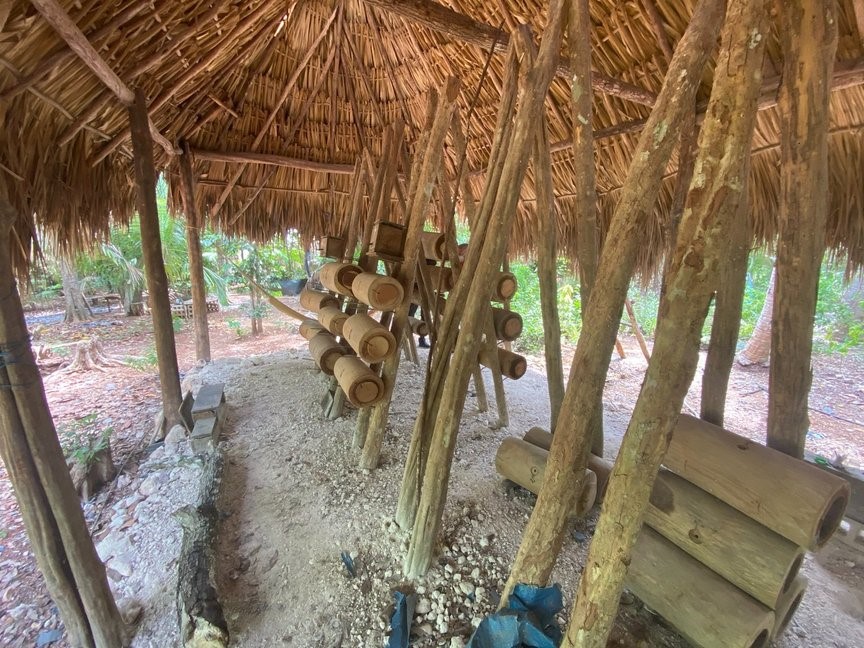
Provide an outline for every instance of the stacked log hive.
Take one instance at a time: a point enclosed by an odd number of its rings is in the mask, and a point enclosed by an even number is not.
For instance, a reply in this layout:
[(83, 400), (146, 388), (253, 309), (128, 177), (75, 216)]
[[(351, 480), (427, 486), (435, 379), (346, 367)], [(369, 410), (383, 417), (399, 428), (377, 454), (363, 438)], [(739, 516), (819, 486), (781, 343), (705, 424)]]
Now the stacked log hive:
[(523, 329), (523, 322), (521, 316), (517, 313), (504, 309), (493, 307), (492, 311), (494, 327), (499, 340), (512, 341), (516, 340), (521, 334)]
[(501, 272), (495, 286), (493, 293), (493, 301), (506, 301), (511, 299), (517, 291), (518, 285), (515, 275), (510, 272)]
[[(807, 580), (798, 574), (806, 549), (819, 549), (837, 529), (850, 494), (847, 482), (803, 462), (695, 418), (681, 415), (672, 437), (665, 462), (655, 482), (627, 580), (632, 590), (694, 643), (703, 647), (764, 646), (784, 631), (804, 595)], [(536, 427), (525, 436), (526, 440), (548, 449), (552, 436)], [(688, 601), (698, 601), (699, 610), (693, 610)], [(705, 583), (714, 583), (707, 593)]]
[(322, 284), (329, 290), (345, 296), (352, 296), (352, 288), (354, 279), (363, 272), (362, 268), (356, 265), (350, 263), (330, 262), (323, 264), (319, 272), (319, 277)]
[[(502, 375), (512, 379), (519, 379), (527, 372), (527, 359), (523, 356), (496, 346), (499, 365)], [(481, 349), (479, 356), (479, 360), (482, 365), (489, 368), (495, 366), (492, 356), (492, 351), (487, 349)]]
[(395, 337), (388, 329), (367, 315), (358, 313), (349, 317), (343, 325), (343, 336), (362, 359), (370, 363), (377, 363), (394, 353), (397, 348)]
[(433, 232), (423, 232), (421, 235), (421, 246), (426, 259), (437, 261), (444, 261), (446, 258), (446, 239), (444, 234)]
[[(597, 481), (597, 501), (600, 502), (604, 497), (609, 478), (611, 474), (613, 465), (610, 461), (592, 454), (589, 456), (588, 469), (595, 473)], [(551, 446), (552, 436), (549, 432), (538, 427), (533, 427), (523, 436), (523, 440), (548, 452)]]
[(332, 306), (338, 307), (339, 304), (338, 299), (328, 293), (314, 290), (305, 287), (300, 294), (300, 303), (303, 308), (318, 313), (323, 307)]
[(351, 290), (355, 298), (373, 308), (384, 311), (394, 310), (403, 300), (404, 291), (399, 281), (392, 277), (369, 272), (363, 272), (355, 276), (352, 281)]
[[(521, 439), (511, 437), (504, 440), (496, 453), (495, 461), (496, 469), (500, 475), (512, 481), (533, 493), (538, 494), (543, 482), (548, 452)], [(587, 468), (573, 516), (580, 517), (587, 513), (595, 504), (597, 491), (597, 477), (593, 471)]]
[(334, 375), (335, 362), (349, 351), (345, 347), (338, 342), (333, 335), (325, 331), (322, 331), (309, 340), (309, 346), (311, 355), (322, 372), (328, 375)]
[(384, 387), (382, 379), (357, 357), (346, 355), (335, 360), (334, 367), (334, 375), (349, 401), (357, 407), (368, 407), (378, 402), (384, 396)]
[(328, 306), (321, 309), (318, 314), (320, 324), (326, 328), (331, 334), (342, 337), (344, 324), (349, 316), (345, 313), (335, 306)]
[(420, 336), (429, 336), (429, 328), (428, 324), (424, 321), (420, 319), (412, 317), (409, 317), (409, 323), (414, 334)]
[(310, 341), (319, 334), (327, 331), (328, 330), (315, 319), (307, 319), (302, 321), (299, 327), (299, 332), (301, 336), (308, 341)]

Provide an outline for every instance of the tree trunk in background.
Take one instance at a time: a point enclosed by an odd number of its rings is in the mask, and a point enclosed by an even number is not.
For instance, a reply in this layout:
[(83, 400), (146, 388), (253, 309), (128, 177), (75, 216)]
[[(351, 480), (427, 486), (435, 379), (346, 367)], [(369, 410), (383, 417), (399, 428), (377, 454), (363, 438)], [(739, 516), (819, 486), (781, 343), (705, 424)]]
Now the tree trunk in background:
[(776, 277), (776, 266), (772, 271), (766, 293), (765, 300), (756, 325), (750, 338), (738, 356), (737, 361), (745, 367), (753, 364), (766, 364), (770, 361), (771, 343), (771, 335)]
[(180, 422), (181, 389), (173, 328), (173, 323), (168, 291), (168, 281), (163, 260), (156, 195), (156, 178), (146, 102), (143, 93), (139, 90), (136, 94), (136, 102), (128, 108), (134, 157), (133, 163), (136, 183), (136, 199), (140, 222), (142, 245), (142, 255), (145, 266), (158, 363), (165, 426), (162, 434)]
[(808, 399), (812, 377), (811, 361), (812, 341), (820, 268), (825, 246), (825, 228), (829, 205), (828, 184), (828, 138), (830, 87), (837, 44), (837, 3), (833, 0), (789, 0), (778, 3), (784, 66), (778, 106), (781, 119), (781, 151), (778, 249), (769, 390), (767, 446), (799, 458), (803, 457), (806, 434), (809, 426)]
[(33, 355), (8, 252), (10, 228), (17, 215), (5, 200), (0, 200), (0, 293), (5, 297), (0, 304), (0, 420), (0, 452), (14, 488), (32, 547), (49, 592), (57, 605), (72, 643), (87, 648), (117, 648), (125, 645), (124, 628), (108, 584), (104, 567), (96, 552), (60, 446), (48, 406), (41, 377)]
[[(576, 172), (573, 177), (574, 191), (576, 197), (577, 258), (579, 269), (583, 326), (586, 318), (591, 316), (587, 309), (597, 273), (600, 246), (597, 219), (597, 201), (592, 124), (591, 57), (591, 24), (588, 0), (569, 0), (568, 40), (570, 45), (571, 77), (571, 94), (573, 161)], [(592, 415), (592, 453), (602, 457), (604, 444), (603, 417), (603, 396), (601, 392)]]
[(189, 145), (185, 142), (183, 146), (184, 153), (179, 159), (180, 173), (180, 182), (186, 220), (185, 228), (188, 254), (194, 328), (195, 332), (196, 358), (198, 362), (210, 362), (211, 356), (203, 259), (199, 232), (203, 229), (203, 220), (198, 212), (194, 199), (195, 191), (194, 176)]
[(527, 526), (502, 599), (520, 582), (545, 585), (552, 571), (562, 544), (567, 523), (583, 480), (592, 441), (591, 415), (602, 393), (638, 251), (643, 242), (640, 230), (654, 212), (665, 169), (676, 143), (678, 130), (685, 113), (692, 106), (705, 64), (713, 50), (705, 44), (717, 42), (726, 4), (717, 0), (701, 0), (696, 7), (689, 25), (677, 48), (665, 81), (636, 149), (600, 255), (596, 288), (591, 294), (590, 316), (584, 323), (573, 361), (556, 432), (553, 438), (542, 488)]
[(64, 321), (68, 323), (75, 322), (81, 322), (90, 319), (91, 313), (83, 295), (78, 274), (73, 260), (69, 258), (65, 252), (61, 252), (59, 256), (59, 265), (66, 307)]
[(562, 648), (605, 648), (617, 611), (619, 600), (645, 510), (682, 405), (697, 368), (702, 329), (722, 266), (731, 253), (734, 235), (747, 213), (739, 207), (743, 195), (761, 81), (761, 71), (768, 31), (770, 0), (730, 0), (711, 95), (701, 135), (695, 175), (687, 198), (661, 308), (665, 311), (658, 324), (651, 360), (609, 482), (602, 509), (585, 564)]

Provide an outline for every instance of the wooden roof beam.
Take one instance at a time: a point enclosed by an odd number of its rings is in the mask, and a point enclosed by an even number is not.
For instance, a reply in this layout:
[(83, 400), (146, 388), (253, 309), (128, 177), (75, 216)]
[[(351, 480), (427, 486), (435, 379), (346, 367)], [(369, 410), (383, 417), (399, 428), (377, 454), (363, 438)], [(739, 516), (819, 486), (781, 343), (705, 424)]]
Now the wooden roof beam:
[[(135, 94), (118, 76), (87, 39), (83, 33), (56, 0), (30, 0), (32, 4), (79, 58), (120, 101), (126, 107), (133, 106), (135, 99)], [(152, 120), (148, 115), (149, 129), (154, 140), (170, 155), (179, 155), (182, 151), (168, 140), (155, 126)]]
[(664, 26), (662, 17), (654, 0), (642, 0), (642, 4), (649, 22), (653, 30), (659, 46), (665, 56), (667, 64), (671, 61), (674, 51)]
[(859, 41), (861, 46), (864, 47), (864, 0), (852, 0), (855, 20), (859, 36)]
[[(510, 33), (502, 33), (495, 27), (479, 21), (430, 0), (363, 0), (368, 4), (461, 41), (486, 49), (494, 47), (496, 53), (505, 53), (509, 44)], [(625, 100), (653, 107), (656, 94), (637, 86), (594, 71), (592, 75), (592, 88), (597, 92), (613, 95)], [(567, 57), (559, 56), (556, 67), (556, 75), (569, 79), (569, 71), (570, 63)]]
[[(271, 165), (322, 173), (341, 174), (354, 174), (354, 164), (326, 163), (300, 159), (276, 154), (260, 153), (252, 151), (244, 152), (229, 152), (194, 148), (190, 151), (197, 159), (212, 162)], [(226, 184), (226, 189), (230, 190), (237, 182)]]

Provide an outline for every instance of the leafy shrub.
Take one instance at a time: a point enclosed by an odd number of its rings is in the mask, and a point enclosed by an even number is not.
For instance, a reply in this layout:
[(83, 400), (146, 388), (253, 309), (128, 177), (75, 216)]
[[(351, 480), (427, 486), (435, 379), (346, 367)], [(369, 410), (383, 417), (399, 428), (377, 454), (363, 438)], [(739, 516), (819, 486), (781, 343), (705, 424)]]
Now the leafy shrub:
[(99, 452), (107, 448), (114, 428), (110, 427), (99, 429), (96, 412), (91, 412), (80, 418), (57, 425), (58, 438), (65, 457), (86, 468), (92, 464)]

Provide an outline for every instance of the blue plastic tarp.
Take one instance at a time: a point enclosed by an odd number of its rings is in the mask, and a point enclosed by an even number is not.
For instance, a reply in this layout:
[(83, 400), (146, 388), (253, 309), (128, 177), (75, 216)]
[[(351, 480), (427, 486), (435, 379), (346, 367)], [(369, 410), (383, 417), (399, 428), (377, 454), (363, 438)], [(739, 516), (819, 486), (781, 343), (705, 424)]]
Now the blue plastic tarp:
[(561, 640), (561, 632), (554, 617), (563, 607), (562, 592), (557, 584), (550, 587), (540, 587), (518, 583), (509, 597), (507, 607), (484, 619), (477, 628), (466, 648), (557, 648)]

